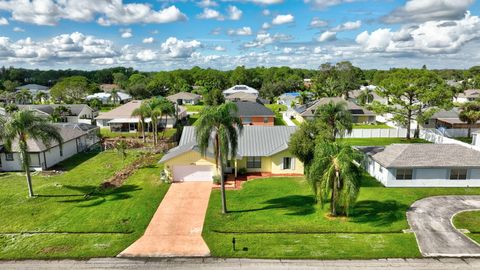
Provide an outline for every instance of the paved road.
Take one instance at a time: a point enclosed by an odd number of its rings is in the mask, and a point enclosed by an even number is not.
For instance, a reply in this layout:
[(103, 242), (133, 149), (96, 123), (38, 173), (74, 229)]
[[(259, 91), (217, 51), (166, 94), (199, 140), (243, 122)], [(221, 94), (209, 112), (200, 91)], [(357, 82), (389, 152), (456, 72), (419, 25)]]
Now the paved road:
[(212, 182), (195, 182), (173, 183), (162, 201), (145, 232), (143, 236), (120, 254), (119, 257), (167, 257), (171, 256), (180, 257), (208, 256), (210, 252), (208, 247), (201, 236), (205, 216), (212, 187)]
[(457, 213), (465, 210), (480, 209), (480, 196), (436, 196), (423, 199), (415, 202), (407, 212), (407, 218), (411, 228), (416, 236), (422, 255), (426, 257), (435, 257), (439, 256), (448, 257), (459, 257), (461, 256), (480, 257), (480, 246), (455, 228), (452, 224), (451, 219)]
[(292, 121), (291, 120), (286, 114), (286, 112), (282, 112), (282, 117), (285, 122), (287, 126), (296, 126), (296, 124)]
[(94, 259), (87, 261), (34, 261), (0, 262), (0, 269), (17, 270), (66, 270), (118, 269), (133, 270), (162, 269), (187, 270), (196, 269), (203, 270), (238, 269), (279, 270), (308, 270), (312, 269), (335, 270), (402, 270), (406, 269), (425, 270), (442, 270), (465, 269), (480, 269), (480, 259), (419, 259), (394, 259), (354, 261), (348, 261), (342, 260), (336, 261), (290, 260), (260, 260), (238, 259), (228, 259), (201, 258), (197, 259)]

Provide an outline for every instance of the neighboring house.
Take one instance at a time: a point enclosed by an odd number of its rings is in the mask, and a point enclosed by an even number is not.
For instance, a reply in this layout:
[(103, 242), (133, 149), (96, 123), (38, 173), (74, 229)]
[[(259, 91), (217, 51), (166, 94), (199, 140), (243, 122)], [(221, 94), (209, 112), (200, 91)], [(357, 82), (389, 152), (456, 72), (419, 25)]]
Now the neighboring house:
[(125, 92), (124, 90), (120, 88), (117, 84), (101, 84), (99, 87), (101, 91), (106, 92), (112, 92), (110, 91), (115, 90)]
[(461, 103), (472, 102), (470, 101), (480, 100), (480, 89), (470, 89), (466, 90), (462, 93), (458, 94), (458, 96), (454, 98), (453, 102)]
[[(59, 146), (57, 142), (53, 142), (48, 147), (41, 142), (30, 139), (27, 140), (31, 163), (31, 170), (45, 170), (53, 166), (66, 159), (86, 150), (95, 144), (99, 142), (98, 131), (99, 133), (99, 128), (95, 126), (81, 123), (77, 124), (61, 123), (63, 124), (53, 124), (57, 127), (60, 134), (63, 139), (62, 147)], [(19, 150), (18, 141), (14, 141), (12, 145), (12, 151), (8, 152), (2, 145), (0, 141), (0, 171), (22, 171), (22, 168)]]
[(472, 135), (472, 145), (477, 146), (479, 146), (480, 148), (480, 131), (478, 132), (474, 132)]
[[(303, 164), (288, 151), (288, 144), (291, 134), (295, 132), (296, 127), (282, 126), (263, 127), (261, 126), (245, 126), (239, 137), (237, 152), (233, 162), (229, 162), (225, 171), (232, 174), (238, 175), (239, 170), (244, 170), (248, 173), (263, 173), (275, 175), (303, 175), (304, 170)], [(160, 161), (165, 164), (164, 169), (167, 177), (176, 182), (187, 181), (212, 181), (212, 177), (220, 174), (216, 168), (211, 147), (208, 149), (206, 157), (202, 156), (197, 145), (195, 134), (195, 128), (187, 125), (183, 130), (182, 136), (179, 145), (168, 152)]]
[(228, 97), (229, 95), (241, 92), (255, 95), (257, 98), (259, 95), (259, 91), (251, 87), (244, 85), (236, 85), (232, 87), (223, 91), (223, 93), (224, 97)]
[(69, 109), (69, 113), (65, 115), (63, 119), (59, 120), (62, 122), (71, 123), (79, 123), (92, 124), (93, 119), (97, 116), (97, 111), (85, 104), (46, 104), (44, 105), (17, 105), (20, 110), (25, 109), (34, 111), (38, 115), (42, 116), (49, 117), (54, 113), (55, 109), (61, 106), (65, 107)]
[(277, 104), (279, 104), (287, 106), (289, 108), (290, 108), (292, 104), (297, 104), (298, 100), (298, 98), (300, 95), (300, 93), (296, 92), (288, 92), (290, 93), (285, 93), (279, 96), (277, 102)]
[(31, 95), (33, 100), (31, 100), (27, 103), (32, 103), (32, 102), (35, 98), (37, 95), (37, 94), (41, 92), (46, 94), (46, 96), (42, 102), (44, 102), (49, 99), (50, 95), (50, 91), (48, 87), (46, 86), (35, 84), (26, 84), (28, 85), (23, 85), (15, 88), (16, 92), (18, 92), (25, 89), (29, 91)]
[(178, 103), (178, 105), (185, 105), (183, 104), (193, 105), (198, 104), (202, 97), (202, 96), (197, 94), (186, 92), (180, 92), (169, 96), (167, 96), (167, 99), (174, 103)]
[(480, 152), (457, 144), (393, 144), (386, 147), (356, 147), (367, 155), (364, 162), (364, 166), (366, 170), (386, 187), (471, 187), (475, 186), (480, 187)]
[[(111, 111), (100, 113), (98, 117), (94, 118), (96, 119), (97, 126), (101, 127), (105, 127), (109, 128), (112, 132), (137, 132), (138, 127), (139, 119), (138, 117), (132, 117), (132, 112), (136, 109), (140, 107), (142, 102), (141, 100), (133, 100), (129, 102), (111, 110)], [(176, 124), (177, 118), (176, 116), (168, 116), (165, 123), (165, 117), (162, 117), (159, 121), (159, 126), (164, 127), (171, 128)], [(186, 109), (182, 106), (178, 106), (178, 119), (182, 119), (186, 117)], [(152, 119), (147, 118), (145, 123), (150, 123)]]
[[(359, 98), (362, 93), (366, 91), (366, 90), (371, 91), (373, 97), (372, 101), (376, 101), (381, 103), (382, 104), (388, 104), (388, 98), (379, 96), (377, 92), (376, 93), (377, 87), (378, 86), (373, 85), (370, 85), (366, 86), (361, 86), (360, 89), (354, 90), (349, 92), (349, 99), (357, 104), (361, 104)], [(372, 102), (367, 103), (368, 104)]]
[[(106, 104), (113, 103), (113, 100), (109, 97), (111, 97), (111, 93), (107, 92), (99, 92), (101, 93), (97, 93), (90, 95), (89, 95), (84, 99), (88, 100), (97, 99), (101, 100), (102, 104)], [(124, 104), (132, 100), (132, 96), (126, 93), (120, 91), (116, 93), (118, 94), (120, 101), (119, 99), (120, 104)]]
[[(454, 108), (450, 110), (441, 110), (436, 113), (426, 121), (422, 125), (423, 128), (440, 128), (453, 129), (468, 128), (469, 126), (468, 124), (460, 120), (459, 117), (460, 110), (458, 108)], [(475, 129), (480, 128), (480, 120), (474, 125), (471, 127)]]
[(289, 109), (288, 116), (295, 118), (297, 121), (302, 122), (306, 120), (310, 120), (314, 118), (316, 110), (321, 106), (327, 104), (331, 102), (335, 103), (344, 102), (347, 104), (347, 108), (352, 115), (354, 123), (365, 124), (376, 123), (376, 114), (356, 104), (351, 101), (347, 101), (342, 98), (338, 97), (334, 97), (332, 98), (322, 98), (318, 100), (305, 105), (299, 106)]
[(269, 104), (271, 103), (267, 100), (259, 97), (254, 94), (242, 92), (238, 92), (233, 94), (232, 94), (225, 97), (225, 100), (234, 102), (239, 101), (246, 101), (255, 102), (263, 104)]
[(239, 102), (234, 102), (237, 106), (238, 111), (237, 115), (241, 118), (243, 125), (264, 126), (273, 126), (274, 124), (275, 113), (271, 110), (263, 105), (257, 102), (243, 101), (237, 101)]

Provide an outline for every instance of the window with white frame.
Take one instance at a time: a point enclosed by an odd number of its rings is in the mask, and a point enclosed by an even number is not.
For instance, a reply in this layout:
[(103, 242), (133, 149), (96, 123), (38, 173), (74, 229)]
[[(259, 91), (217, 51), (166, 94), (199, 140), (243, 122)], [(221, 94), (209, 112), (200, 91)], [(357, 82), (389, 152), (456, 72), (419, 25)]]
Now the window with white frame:
[(467, 169), (461, 168), (454, 168), (450, 170), (450, 180), (466, 180), (467, 178)]
[(412, 180), (413, 178), (413, 170), (411, 169), (397, 169), (396, 172), (396, 179), (399, 180)]
[(247, 157), (247, 168), (255, 169), (256, 168), (261, 168), (261, 157)]

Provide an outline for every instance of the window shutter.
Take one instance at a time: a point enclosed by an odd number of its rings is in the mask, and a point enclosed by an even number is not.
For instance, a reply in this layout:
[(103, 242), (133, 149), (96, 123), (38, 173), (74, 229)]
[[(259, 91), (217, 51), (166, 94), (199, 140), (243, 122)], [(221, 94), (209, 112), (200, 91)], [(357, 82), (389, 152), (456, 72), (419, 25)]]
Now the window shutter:
[(294, 170), (295, 170), (295, 165), (296, 159), (292, 157), (291, 160), (291, 169)]
[(284, 170), (284, 162), (285, 158), (283, 157), (281, 161), (280, 166), (281, 170)]

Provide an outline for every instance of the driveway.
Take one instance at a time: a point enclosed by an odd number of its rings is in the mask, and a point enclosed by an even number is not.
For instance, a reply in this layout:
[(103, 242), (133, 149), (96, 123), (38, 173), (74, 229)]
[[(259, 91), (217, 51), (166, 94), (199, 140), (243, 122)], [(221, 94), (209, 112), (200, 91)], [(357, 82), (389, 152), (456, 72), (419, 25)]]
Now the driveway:
[(296, 124), (288, 117), (286, 112), (282, 112), (282, 117), (287, 126), (296, 126)]
[(205, 216), (212, 187), (212, 182), (184, 182), (180, 183), (173, 183), (161, 203), (142, 237), (117, 256), (122, 257), (187, 257), (208, 256), (210, 252), (208, 247), (201, 236)]
[(462, 257), (460, 256), (476, 257), (480, 256), (480, 246), (455, 228), (451, 221), (454, 215), (462, 211), (469, 210), (480, 209), (480, 196), (435, 196), (416, 201), (407, 212), (408, 223), (415, 234), (422, 255), (428, 257), (442, 256), (447, 257)]

